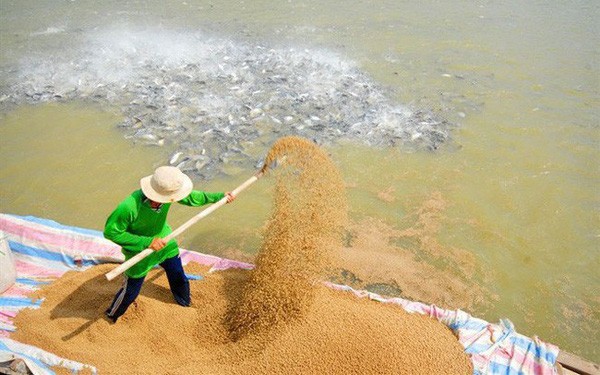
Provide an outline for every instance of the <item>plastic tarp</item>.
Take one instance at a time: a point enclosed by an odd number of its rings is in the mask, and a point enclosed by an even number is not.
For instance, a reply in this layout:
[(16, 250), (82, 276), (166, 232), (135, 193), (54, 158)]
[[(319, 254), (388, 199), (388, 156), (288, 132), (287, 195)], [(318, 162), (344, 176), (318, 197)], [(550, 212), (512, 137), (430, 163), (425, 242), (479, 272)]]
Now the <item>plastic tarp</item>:
[(6, 237), (2, 231), (0, 231), (0, 294), (6, 290), (14, 284), (16, 277), (16, 271), (13, 257), (12, 252), (9, 247), (7, 242)]
[[(103, 238), (101, 232), (63, 225), (46, 219), (0, 214), (0, 231), (4, 232), (13, 255), (17, 276), (14, 284), (0, 295), (0, 363), (3, 359), (22, 358), (37, 375), (53, 374), (50, 366), (63, 366), (75, 373), (85, 368), (96, 371), (95, 367), (56, 356), (39, 348), (16, 342), (8, 338), (15, 328), (12, 321), (20, 309), (27, 308), (39, 308), (44, 301), (28, 298), (33, 291), (70, 270), (84, 270), (99, 263), (124, 261), (118, 246)], [(370, 292), (354, 290), (348, 286), (326, 283), (329, 287), (354, 293), (357, 297), (368, 298), (384, 303), (393, 303), (412, 313), (425, 314), (442, 322), (454, 331), (472, 361), (475, 375), (484, 374), (556, 374), (555, 364), (559, 349), (554, 345), (543, 342), (536, 337), (531, 338), (518, 334), (510, 321), (502, 320), (496, 325), (474, 317), (461, 310), (447, 310), (434, 306), (399, 298), (386, 298)], [(181, 258), (184, 265), (192, 261), (212, 267), (209, 272), (233, 268), (251, 269), (253, 265), (181, 249)]]

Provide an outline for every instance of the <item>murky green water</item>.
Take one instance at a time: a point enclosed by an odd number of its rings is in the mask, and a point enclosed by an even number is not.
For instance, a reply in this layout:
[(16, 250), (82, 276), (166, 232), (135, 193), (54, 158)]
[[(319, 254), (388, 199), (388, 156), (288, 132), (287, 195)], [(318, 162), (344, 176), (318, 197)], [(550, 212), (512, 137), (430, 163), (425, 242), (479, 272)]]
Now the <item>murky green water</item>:
[[(395, 149), (378, 149), (350, 143), (328, 147), (347, 180), (353, 218), (375, 217), (400, 230), (415, 224), (410, 217), (435, 193), (446, 202), (435, 236), (444, 249), (460, 249), (476, 256), (480, 271), (474, 282), (485, 284), (492, 306), (475, 308), (474, 314), (492, 321), (508, 317), (522, 334), (535, 335), (590, 359), (600, 361), (598, 333), (600, 329), (600, 215), (600, 113), (599, 4), (589, 1), (509, 3), (475, 2), (352, 2), (187, 1), (178, 3), (146, 2), (14, 2), (1, 0), (0, 5), (1, 83), (20, 72), (14, 68), (31, 54), (60, 54), (70, 49), (88, 33), (108, 29), (146, 28), (158, 34), (200, 29), (220, 37), (295, 48), (320, 48), (333, 51), (352, 61), (381, 84), (393, 89), (393, 101), (429, 109), (460, 125), (453, 131), (454, 144), (437, 152), (405, 152)], [(115, 204), (137, 186), (139, 179), (167, 161), (176, 145), (146, 146), (124, 138), (124, 131), (115, 126), (122, 120), (121, 108), (78, 102), (33, 105), (21, 104), (0, 116), (0, 212), (41, 216), (68, 224), (100, 229)], [(231, 254), (232, 249), (255, 253), (270, 204), (270, 183), (265, 178), (238, 199), (183, 236), (182, 246), (216, 254)], [(198, 189), (229, 190), (254, 173), (250, 170), (234, 170), (230, 176), (196, 182)], [(171, 223), (177, 226), (197, 211), (183, 207), (172, 212)]]

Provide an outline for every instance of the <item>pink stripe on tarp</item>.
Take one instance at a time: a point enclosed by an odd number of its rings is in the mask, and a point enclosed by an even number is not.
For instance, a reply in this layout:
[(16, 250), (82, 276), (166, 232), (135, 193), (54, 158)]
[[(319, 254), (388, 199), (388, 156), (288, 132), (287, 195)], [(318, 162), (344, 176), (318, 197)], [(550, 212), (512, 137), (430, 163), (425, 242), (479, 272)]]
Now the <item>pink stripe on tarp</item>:
[(254, 268), (254, 265), (242, 262), (226, 259), (222, 258), (212, 267), (211, 271), (215, 271), (224, 270), (232, 268), (250, 269)]
[(56, 278), (61, 276), (67, 271), (62, 271), (44, 267), (33, 264), (20, 259), (15, 259), (15, 264), (17, 272), (18, 277), (51, 277)]
[(9, 289), (4, 291), (1, 296), (8, 296), (12, 297), (19, 296), (25, 296), (30, 293), (34, 291), (33, 290), (29, 288), (24, 288), (14, 285), (9, 288)]
[(5, 317), (12, 318), (16, 317), (17, 313), (16, 311), (2, 310), (0, 310), (0, 316)]
[(192, 261), (204, 265), (211, 266), (215, 264), (220, 258), (210, 255), (193, 252), (188, 250), (180, 249), (180, 257), (184, 265)]
[(192, 261), (203, 265), (212, 266), (211, 271), (224, 270), (230, 268), (235, 268), (250, 269), (254, 267), (254, 265), (247, 263), (226, 259), (211, 255), (194, 252), (187, 250), (180, 250), (180, 256), (184, 265)]
[(62, 232), (49, 228), (48, 230), (39, 228), (39, 224), (26, 223), (28, 222), (19, 223), (17, 220), (10, 220), (7, 218), (0, 217), (0, 226), (4, 232), (9, 233), (22, 238), (26, 238), (32, 241), (53, 245), (65, 250), (78, 250), (77, 255), (83, 250), (96, 252), (102, 255), (112, 254), (116, 245), (112, 246), (108, 241), (106, 245), (100, 244), (96, 241), (83, 239), (74, 232)]
[[(10, 287), (0, 294), (1, 295), (5, 295), (7, 293), (13, 293), (13, 290), (18, 288), (21, 289), (21, 288), (18, 284), (18, 282), (13, 283)], [(23, 288), (24, 290), (24, 287)]]

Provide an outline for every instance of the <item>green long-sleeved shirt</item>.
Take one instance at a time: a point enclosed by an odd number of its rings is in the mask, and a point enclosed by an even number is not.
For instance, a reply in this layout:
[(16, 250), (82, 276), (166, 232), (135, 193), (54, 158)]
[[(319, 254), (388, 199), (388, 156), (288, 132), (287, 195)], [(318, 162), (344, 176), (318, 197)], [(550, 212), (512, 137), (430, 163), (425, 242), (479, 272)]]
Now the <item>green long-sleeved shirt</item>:
[[(122, 247), (122, 251), (126, 260), (150, 246), (153, 238), (158, 237), (164, 238), (173, 231), (166, 221), (167, 215), (172, 203), (164, 203), (158, 211), (151, 208), (150, 203), (144, 196), (141, 190), (136, 190), (121, 202), (108, 218), (105, 225), (104, 236)], [(179, 251), (176, 241), (172, 239), (163, 249), (154, 252), (133, 266), (125, 272), (128, 277), (137, 278), (145, 276), (151, 268), (169, 258), (178, 255)], [(177, 202), (189, 206), (200, 206), (210, 203), (215, 203), (224, 197), (224, 193), (210, 193), (194, 190), (185, 198)]]

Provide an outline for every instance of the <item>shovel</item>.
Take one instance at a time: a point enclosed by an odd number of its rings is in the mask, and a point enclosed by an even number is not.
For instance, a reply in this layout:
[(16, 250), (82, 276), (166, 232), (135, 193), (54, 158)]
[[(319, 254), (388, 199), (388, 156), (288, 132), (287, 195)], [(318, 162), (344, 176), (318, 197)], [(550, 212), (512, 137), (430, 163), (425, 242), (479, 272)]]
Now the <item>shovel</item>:
[[(195, 216), (190, 219), (164, 238), (165, 242), (167, 242), (179, 235), (194, 224), (227, 203), (227, 197), (224, 197)], [(120, 265), (105, 275), (109, 281), (113, 279), (155, 251), (149, 248), (142, 251)], [(264, 167), (259, 172), (244, 182), (231, 192), (232, 196), (237, 196), (242, 191), (251, 185), (264, 175), (266, 168)]]

